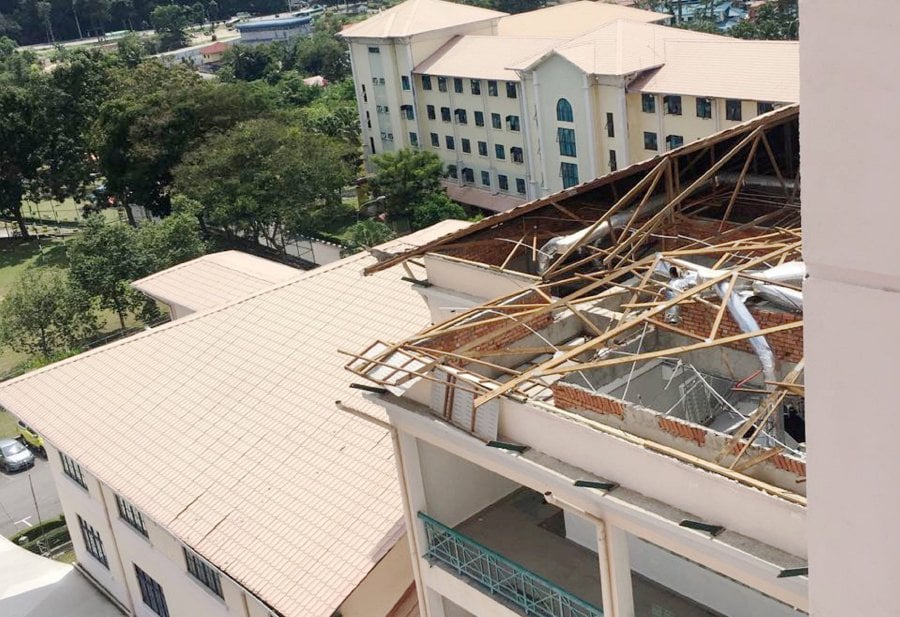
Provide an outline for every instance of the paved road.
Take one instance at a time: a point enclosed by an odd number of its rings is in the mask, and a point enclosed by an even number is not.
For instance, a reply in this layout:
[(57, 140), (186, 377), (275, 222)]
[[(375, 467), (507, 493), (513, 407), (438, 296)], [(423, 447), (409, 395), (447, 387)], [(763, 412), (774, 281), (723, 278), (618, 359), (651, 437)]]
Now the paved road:
[(31, 491), (29, 476), (32, 481), (41, 519), (46, 520), (61, 515), (61, 507), (52, 478), (49, 465), (44, 459), (36, 456), (36, 464), (30, 471), (10, 474), (0, 471), (0, 535), (7, 537), (38, 522), (38, 517)]

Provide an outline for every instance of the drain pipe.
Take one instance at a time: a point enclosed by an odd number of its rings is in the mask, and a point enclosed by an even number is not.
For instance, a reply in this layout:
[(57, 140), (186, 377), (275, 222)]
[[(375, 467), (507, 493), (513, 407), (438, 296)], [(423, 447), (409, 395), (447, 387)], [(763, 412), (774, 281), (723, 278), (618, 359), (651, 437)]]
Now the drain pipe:
[(410, 558), (412, 563), (417, 596), (423, 617), (428, 617), (428, 605), (426, 604), (425, 593), (419, 560), (421, 553), (417, 544), (415, 529), (415, 520), (410, 509), (410, 501), (406, 484), (402, 452), (400, 446), (398, 434), (396, 428), (389, 423), (373, 417), (351, 406), (344, 404), (341, 400), (337, 400), (334, 405), (341, 410), (387, 430), (391, 436), (397, 470), (408, 540), (411, 552)]

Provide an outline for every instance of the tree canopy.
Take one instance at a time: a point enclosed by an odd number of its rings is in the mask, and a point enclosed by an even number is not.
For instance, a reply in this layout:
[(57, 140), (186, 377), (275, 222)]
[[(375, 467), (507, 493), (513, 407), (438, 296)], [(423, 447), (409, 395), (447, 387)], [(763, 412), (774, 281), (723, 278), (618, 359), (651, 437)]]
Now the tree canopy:
[(282, 234), (310, 233), (341, 204), (341, 189), (353, 179), (353, 170), (346, 160), (346, 146), (326, 136), (313, 134), (283, 118), (265, 118), (243, 122), (227, 132), (212, 134), (175, 169), (175, 189), (203, 206), (202, 213), (205, 220), (236, 235), (267, 238), (271, 244), (280, 245)]
[(17, 351), (41, 355), (46, 358), (71, 349), (98, 331), (98, 320), (89, 295), (79, 288), (71, 284), (64, 271), (57, 268), (40, 267), (26, 270), (0, 304), (0, 341)]
[(431, 151), (407, 148), (394, 152), (387, 152), (371, 157), (376, 170), (374, 177), (369, 181), (373, 194), (385, 197), (386, 212), (393, 216), (406, 216), (412, 213), (413, 209), (431, 195), (441, 190), (441, 179), (443, 175), (443, 166), (438, 155)]

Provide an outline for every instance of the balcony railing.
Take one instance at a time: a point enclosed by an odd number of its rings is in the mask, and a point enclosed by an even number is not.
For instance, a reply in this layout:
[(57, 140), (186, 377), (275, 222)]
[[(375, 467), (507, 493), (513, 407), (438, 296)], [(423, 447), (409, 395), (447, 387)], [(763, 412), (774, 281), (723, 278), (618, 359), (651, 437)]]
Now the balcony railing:
[(544, 578), (420, 512), (418, 516), (424, 522), (427, 538), (427, 548), (426, 559), (444, 564), (459, 575), (479, 584), (491, 594), (502, 598), (517, 606), (526, 616), (547, 617), (602, 617), (602, 610), (571, 594)]

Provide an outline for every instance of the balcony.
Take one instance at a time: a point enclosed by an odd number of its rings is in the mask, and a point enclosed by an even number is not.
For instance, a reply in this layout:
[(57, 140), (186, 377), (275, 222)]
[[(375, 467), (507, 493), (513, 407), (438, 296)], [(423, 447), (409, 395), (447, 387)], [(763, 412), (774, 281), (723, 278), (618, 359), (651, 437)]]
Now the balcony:
[(442, 563), (461, 576), (481, 585), (492, 595), (501, 597), (520, 609), (525, 615), (541, 617), (602, 617), (602, 610), (567, 592), (548, 580), (420, 512), (419, 517), (425, 525), (428, 547), (426, 556), (430, 561)]
[[(545, 502), (540, 494), (526, 489), (520, 489), (486, 508), (453, 529), (419, 512), (426, 529), (427, 545), (426, 558), (514, 608), (523, 615), (541, 617), (602, 617), (602, 598), (598, 554), (566, 537), (566, 526), (562, 509)], [(635, 616), (643, 617), (722, 617), (715, 612), (632, 570), (632, 583)]]

